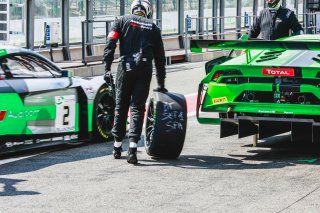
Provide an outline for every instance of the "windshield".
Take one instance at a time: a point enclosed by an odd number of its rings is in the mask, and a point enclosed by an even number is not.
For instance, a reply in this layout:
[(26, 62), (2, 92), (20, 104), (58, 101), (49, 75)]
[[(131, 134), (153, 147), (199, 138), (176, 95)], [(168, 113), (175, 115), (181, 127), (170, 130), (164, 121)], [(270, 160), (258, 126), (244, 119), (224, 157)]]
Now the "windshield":
[(49, 78), (62, 75), (57, 71), (55, 71), (53, 67), (48, 63), (40, 58), (37, 57), (32, 55), (8, 55), (8, 56), (0, 58), (0, 65), (1, 69), (0, 74), (2, 77), (11, 78)]

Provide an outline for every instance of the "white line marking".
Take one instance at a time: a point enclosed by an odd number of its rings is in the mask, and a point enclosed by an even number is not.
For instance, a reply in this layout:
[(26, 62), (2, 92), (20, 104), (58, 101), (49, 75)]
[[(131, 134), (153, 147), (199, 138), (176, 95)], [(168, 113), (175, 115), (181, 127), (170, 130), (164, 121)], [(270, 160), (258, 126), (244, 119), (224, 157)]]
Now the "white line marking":
[(39, 153), (41, 154), (37, 154), (28, 156), (20, 157), (12, 158), (1, 160), (0, 161), (0, 165), (2, 165), (14, 162), (25, 159), (29, 158), (43, 154), (44, 153)]

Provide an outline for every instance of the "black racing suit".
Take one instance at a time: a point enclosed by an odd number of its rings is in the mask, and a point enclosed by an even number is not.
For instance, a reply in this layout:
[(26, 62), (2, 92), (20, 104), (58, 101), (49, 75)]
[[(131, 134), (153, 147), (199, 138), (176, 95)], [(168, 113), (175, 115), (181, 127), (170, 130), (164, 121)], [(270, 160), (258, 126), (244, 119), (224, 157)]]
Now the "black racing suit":
[(281, 6), (278, 10), (271, 10), (267, 8), (261, 11), (259, 15), (255, 20), (251, 29), (249, 33), (249, 38), (257, 38), (261, 32), (262, 39), (269, 40), (273, 40), (284, 37), (288, 37), (291, 29), (295, 35), (299, 35), (303, 29), (293, 11), (287, 8)]
[(126, 131), (126, 123), (129, 107), (130, 105), (131, 116), (130, 123), (129, 138), (130, 142), (138, 142), (140, 138), (142, 130), (145, 108), (145, 104), (148, 96), (152, 74), (152, 60), (155, 59), (156, 74), (158, 85), (164, 87), (164, 82), (166, 74), (165, 67), (165, 54), (160, 29), (149, 19), (134, 15), (127, 15), (116, 20), (108, 37), (106, 47), (104, 53), (104, 58), (106, 65), (106, 70), (110, 70), (113, 59), (117, 41), (120, 40), (120, 52), (121, 62), (119, 63), (116, 80), (116, 102), (114, 126), (112, 130), (113, 135), (117, 141), (121, 141), (125, 137)]

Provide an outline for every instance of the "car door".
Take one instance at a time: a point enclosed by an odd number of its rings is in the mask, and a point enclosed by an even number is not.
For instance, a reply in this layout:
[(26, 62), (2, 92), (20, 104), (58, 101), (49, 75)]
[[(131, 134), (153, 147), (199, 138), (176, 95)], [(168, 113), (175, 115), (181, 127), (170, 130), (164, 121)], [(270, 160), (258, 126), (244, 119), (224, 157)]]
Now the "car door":
[(72, 83), (72, 78), (68, 77), (62, 77), (61, 71), (48, 61), (35, 54), (25, 54), (12, 54), (0, 58), (0, 64), (5, 76), (3, 80), (7, 85), (14, 90), (20, 100), (16, 102), (16, 106), (11, 106), (7, 109), (6, 120), (12, 126), (16, 126), (6, 133), (12, 135), (25, 135), (44, 138), (72, 134), (78, 131), (78, 97), (77, 90), (71, 87)]

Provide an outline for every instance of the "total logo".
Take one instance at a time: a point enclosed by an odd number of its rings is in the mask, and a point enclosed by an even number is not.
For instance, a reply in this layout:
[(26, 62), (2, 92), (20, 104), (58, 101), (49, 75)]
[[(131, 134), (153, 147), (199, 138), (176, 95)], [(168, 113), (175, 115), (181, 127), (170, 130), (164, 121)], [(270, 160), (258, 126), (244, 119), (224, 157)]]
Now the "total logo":
[(264, 75), (271, 76), (295, 76), (295, 73), (293, 68), (263, 68), (262, 70), (262, 74)]

